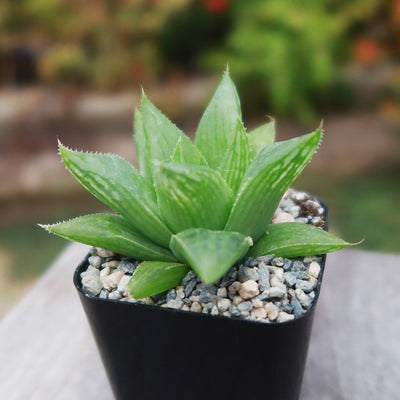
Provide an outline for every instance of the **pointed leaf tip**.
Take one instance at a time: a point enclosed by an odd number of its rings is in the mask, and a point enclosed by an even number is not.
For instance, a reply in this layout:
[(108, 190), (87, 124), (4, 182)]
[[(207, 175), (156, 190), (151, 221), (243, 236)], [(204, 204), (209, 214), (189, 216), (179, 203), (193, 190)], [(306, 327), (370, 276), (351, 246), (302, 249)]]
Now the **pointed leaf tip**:
[(245, 256), (250, 246), (250, 243), (247, 237), (237, 232), (216, 231), (199, 228), (200, 229), (189, 229), (172, 236), (170, 244), (170, 249), (177, 258), (183, 262), (187, 262), (202, 279), (206, 283), (214, 283), (224, 275), (234, 264)]

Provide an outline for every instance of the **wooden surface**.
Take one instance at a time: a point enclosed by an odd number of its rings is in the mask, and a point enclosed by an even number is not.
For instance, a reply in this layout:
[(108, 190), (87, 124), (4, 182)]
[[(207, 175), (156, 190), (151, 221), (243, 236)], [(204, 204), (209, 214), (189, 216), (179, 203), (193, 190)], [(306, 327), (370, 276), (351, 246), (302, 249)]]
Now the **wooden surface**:
[[(400, 255), (391, 255), (352, 250), (345, 250), (329, 255), (323, 285), (315, 319), (302, 393), (300, 400), (398, 400), (400, 396)], [(73, 244), (65, 250), (54, 264), (17, 306), (0, 324), (0, 400), (109, 400), (113, 398), (92, 337), (72, 282), (73, 271), (87, 252), (87, 246)]]

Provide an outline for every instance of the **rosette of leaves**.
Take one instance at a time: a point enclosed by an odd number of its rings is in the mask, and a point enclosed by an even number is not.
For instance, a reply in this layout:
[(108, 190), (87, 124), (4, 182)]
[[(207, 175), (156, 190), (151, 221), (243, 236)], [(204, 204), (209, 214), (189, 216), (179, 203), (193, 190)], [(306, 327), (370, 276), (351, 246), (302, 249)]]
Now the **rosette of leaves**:
[(306, 256), (338, 250), (350, 244), (316, 227), (294, 222), (290, 223), (270, 224), (282, 196), (311, 159), (321, 141), (322, 127), (307, 135), (280, 142), (274, 142), (275, 130), (273, 120), (249, 132), (243, 127), (239, 97), (235, 87), (226, 71), (198, 126), (194, 143), (150, 102), (144, 94), (134, 119), (134, 125), (138, 170), (117, 155), (78, 152), (59, 144), (59, 152), (66, 167), (87, 190), (116, 212), (116, 214), (94, 214), (43, 227), (52, 233), (68, 239), (103, 248), (143, 261), (136, 270), (128, 285), (132, 297), (139, 298), (158, 294), (178, 285), (190, 268), (206, 283), (216, 282), (237, 262), (247, 255), (255, 257), (272, 253), (284, 257)]

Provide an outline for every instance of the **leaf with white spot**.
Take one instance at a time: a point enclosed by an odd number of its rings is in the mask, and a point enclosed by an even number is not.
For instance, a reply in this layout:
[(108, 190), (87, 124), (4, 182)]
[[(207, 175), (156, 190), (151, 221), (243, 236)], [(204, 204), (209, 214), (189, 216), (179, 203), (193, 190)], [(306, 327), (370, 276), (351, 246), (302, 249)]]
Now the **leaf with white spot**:
[(244, 177), (227, 223), (225, 230), (239, 232), (252, 237), (255, 242), (263, 235), (273, 216), (283, 195), (311, 159), (319, 144), (323, 129), (319, 129), (313, 133), (289, 140), (270, 144), (251, 162)]

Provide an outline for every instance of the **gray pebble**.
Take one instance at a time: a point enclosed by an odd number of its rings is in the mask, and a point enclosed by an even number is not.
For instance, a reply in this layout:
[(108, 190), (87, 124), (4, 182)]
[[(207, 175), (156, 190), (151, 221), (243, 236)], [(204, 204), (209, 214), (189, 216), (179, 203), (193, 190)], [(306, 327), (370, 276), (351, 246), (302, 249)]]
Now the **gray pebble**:
[(252, 302), (248, 301), (243, 301), (245, 302), (241, 302), (237, 307), (240, 312), (241, 313), (245, 312), (249, 312), (253, 307)]
[(88, 258), (89, 264), (96, 268), (98, 268), (100, 267), (102, 262), (102, 258), (98, 256), (92, 256)]
[(126, 287), (131, 278), (129, 275), (124, 275), (121, 279), (119, 283), (118, 282), (117, 290), (122, 294), (124, 294), (126, 289)]
[(311, 282), (306, 281), (302, 280), (297, 280), (296, 285), (296, 289), (301, 289), (303, 292), (308, 293), (312, 291), (313, 290), (313, 286)]
[(287, 285), (291, 287), (292, 287), (296, 284), (297, 278), (297, 274), (294, 272), (289, 272), (285, 273), (284, 279)]
[(127, 260), (121, 260), (118, 265), (117, 269), (121, 271), (125, 274), (129, 274), (132, 275), (136, 269), (137, 266), (133, 263)]
[(98, 296), (100, 298), (104, 299), (108, 298), (108, 291), (103, 289)]
[(292, 260), (288, 259), (284, 259), (284, 263), (283, 267), (284, 271), (290, 271), (291, 268), (293, 264)]
[(238, 281), (243, 283), (244, 282), (250, 280), (257, 281), (259, 278), (259, 274), (257, 270), (253, 268), (245, 267), (240, 267), (238, 273)]
[(258, 283), (260, 291), (265, 291), (265, 290), (270, 288), (270, 273), (268, 268), (265, 263), (261, 262), (259, 266), (258, 272), (259, 278)]
[(99, 270), (95, 269), (92, 269), (82, 273), (81, 274), (82, 290), (87, 294), (91, 296), (96, 296), (100, 293), (103, 288), (102, 282), (101, 282), (100, 278), (100, 274)]
[(251, 257), (247, 257), (245, 260), (244, 266), (247, 267), (253, 267), (258, 265), (258, 264), (257, 260)]
[(182, 280), (182, 285), (185, 286), (186, 286), (187, 283), (192, 280), (197, 280), (197, 276), (194, 271), (193, 272), (192, 270), (188, 272)]
[(240, 312), (237, 307), (238, 306), (232, 305), (229, 307), (229, 311), (233, 317), (234, 316), (239, 317), (241, 313)]
[(190, 296), (194, 289), (197, 283), (197, 280), (195, 279), (191, 279), (193, 280), (190, 280), (184, 284), (182, 280), (182, 284), (184, 285), (184, 292), (186, 297), (190, 297)]
[(308, 223), (308, 218), (300, 217), (296, 217), (295, 220), (295, 222), (306, 224)]
[(306, 266), (302, 263), (304, 262), (298, 261), (294, 261), (291, 269), (292, 269), (293, 272), (304, 271), (306, 271)]
[(215, 295), (208, 291), (204, 289), (205, 290), (202, 290), (200, 294), (199, 299), (201, 303), (208, 303), (212, 301), (214, 299)]
[(270, 265), (271, 261), (275, 258), (275, 255), (273, 254), (269, 255), (266, 255), (258, 257), (257, 258), (256, 260), (260, 263), (262, 262), (266, 264), (266, 265)]
[(297, 271), (296, 273), (297, 279), (304, 280), (309, 280), (310, 278), (310, 277), (307, 272), (303, 271)]
[(267, 297), (268, 299), (275, 298), (282, 298), (286, 293), (286, 287), (280, 286), (274, 286), (276, 287), (272, 287), (264, 292), (269, 296)]
[(293, 297), (291, 301), (291, 303), (293, 310), (292, 312), (295, 316), (295, 318), (298, 318), (302, 316), (303, 314), (303, 309), (299, 301), (296, 297)]
[(280, 308), (281, 310), (282, 311), (283, 311), (290, 314), (293, 313), (293, 305), (292, 307), (291, 303), (284, 303), (286, 304), (282, 304)]
[(170, 292), (169, 290), (166, 296), (166, 301), (167, 303), (172, 300), (176, 299), (177, 294), (175, 289), (171, 289)]
[(237, 278), (238, 273), (236, 268), (234, 267), (232, 267), (223, 277), (220, 282), (220, 286), (222, 287), (226, 287), (231, 285)]

